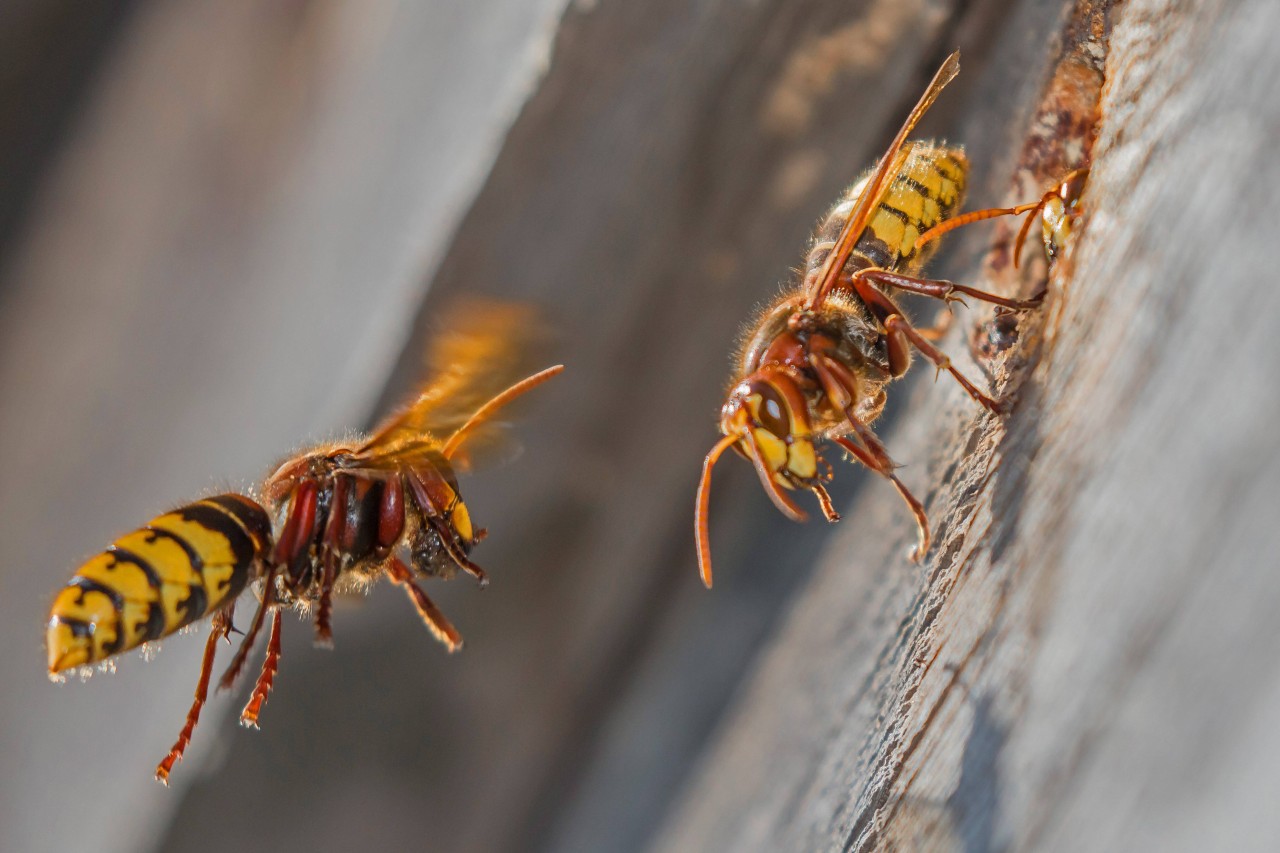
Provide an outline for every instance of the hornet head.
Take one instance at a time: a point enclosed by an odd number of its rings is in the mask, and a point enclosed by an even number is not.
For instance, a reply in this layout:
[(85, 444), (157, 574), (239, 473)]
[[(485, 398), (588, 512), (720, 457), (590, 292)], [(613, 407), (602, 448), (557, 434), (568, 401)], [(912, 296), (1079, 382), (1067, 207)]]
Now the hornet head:
[(799, 488), (813, 491), (819, 496), (828, 519), (834, 515), (821, 483), (819, 456), (814, 444), (814, 433), (805, 397), (796, 379), (784, 369), (756, 371), (732, 389), (722, 409), (720, 427), (723, 437), (705, 457), (696, 508), (696, 534), (701, 572), (705, 585), (712, 586), (707, 521), (707, 509), (712, 468), (722, 453), (731, 446), (752, 463), (764, 488), (780, 511), (792, 520), (803, 521), (808, 517), (786, 492)]

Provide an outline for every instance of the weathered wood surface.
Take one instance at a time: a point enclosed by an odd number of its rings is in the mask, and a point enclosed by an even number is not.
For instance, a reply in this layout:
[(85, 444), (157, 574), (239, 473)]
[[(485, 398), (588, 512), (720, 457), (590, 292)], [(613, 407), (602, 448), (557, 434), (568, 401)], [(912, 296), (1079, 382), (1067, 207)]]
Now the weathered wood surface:
[(1045, 342), (1020, 382), (1018, 408), (1002, 423), (977, 416), (952, 388), (918, 388), (933, 403), (948, 396), (946, 414), (914, 417), (888, 438), (904, 459), (930, 459), (925, 476), (939, 483), (928, 502), (940, 532), (937, 552), (919, 569), (900, 561), (908, 531), (885, 538), (885, 496), (865, 489), (743, 695), (657, 846), (669, 850), (1273, 850), (1280, 846), (1280, 812), (1273, 807), (1280, 769), (1275, 723), (1280, 710), (1280, 584), (1275, 513), (1280, 504), (1279, 296), (1272, 282), (1271, 225), (1279, 214), (1273, 141), (1280, 122), (1274, 30), (1280, 11), (1269, 2), (1131, 2), (1116, 11), (1085, 231), (1074, 249), (1074, 270), (1055, 281)]
[[(946, 384), (904, 386), (886, 437), (912, 485), (944, 483), (928, 495), (939, 539), (964, 540), (917, 569), (902, 559), (909, 527), (893, 492), (851, 470), (841, 472), (842, 526), (794, 526), (777, 517), (745, 466), (726, 465), (713, 500), (718, 589), (697, 584), (689, 528), (692, 492), (738, 323), (788, 274), (818, 213), (876, 154), (943, 54), (960, 46), (965, 68), (923, 128), (966, 143), (975, 162), (974, 202), (993, 203), (1009, 185), (1052, 61), (1066, 2), (775, 0), (757, 3), (601, 0), (569, 11), (547, 70), (446, 254), (418, 328), (458, 293), (517, 296), (544, 306), (570, 371), (530, 406), (520, 428), (529, 450), (514, 466), (468, 479), (467, 500), (493, 534), (478, 553), (495, 580), (483, 595), (461, 582), (432, 589), (468, 637), (466, 652), (446, 659), (389, 589), (337, 612), (337, 649), (312, 651), (305, 630), (288, 631), (278, 690), (252, 736), (210, 717), (177, 779), (181, 804), (164, 832), (153, 827), (162, 797), (147, 775), (187, 704), (198, 642), (176, 638), (157, 661), (75, 689), (23, 689), (0, 698), (6, 765), (0, 831), (20, 849), (69, 846), (95, 832), (97, 845), (125, 849), (151, 834), (162, 849), (638, 849), (658, 837), (666, 849), (941, 847), (1047, 846), (1113, 828), (1132, 848), (1217, 827), (1269, 835), (1260, 820), (1214, 821), (1216, 803), (1244, 810), (1265, 782), (1232, 799), (1230, 758), (1184, 745), (1240, 746), (1259, 719), (1276, 639), (1266, 632), (1268, 556), (1237, 505), (1250, 475), (1262, 513), (1276, 407), (1263, 322), (1274, 314), (1259, 253), (1238, 217), (1214, 250), (1200, 210), (1225, 210), (1237, 192), (1269, 211), (1265, 182), (1245, 181), (1273, 133), (1264, 5), (1189, 4), (1168, 21), (1132, 2), (1117, 26), (1114, 75), (1087, 227), (1051, 348), (1022, 383), (1020, 409), (999, 429)], [(306, 160), (311, 133), (290, 133), (262, 166), (255, 134), (229, 137), (224, 166), (247, 156), (261, 167), (228, 187), (219, 170), (198, 186), (141, 196), (152, 216), (125, 264), (65, 237), (36, 245), (16, 291), (46, 299), (41, 313), (5, 313), (3, 378), (5, 648), (4, 683), (26, 685), (39, 660), (34, 621), (74, 560), (218, 474), (244, 484), (297, 439), (362, 421), (373, 398), (392, 401), (414, 374), (423, 338), (412, 339), (388, 388), (381, 375), (420, 296), (434, 246), (447, 239), (466, 181), (436, 185), (484, 162), (440, 145), (423, 114), (443, 108), (464, 143), (493, 138), (495, 112), (455, 114), (501, 80), (513, 57), (476, 33), (514, 28), (498, 3), (431, 25), (355, 15), (360, 70), (333, 83), (346, 109), (313, 104), (312, 122), (400, 145)], [(247, 102), (248, 129), (267, 134), (300, 65), (284, 60), (211, 104)], [(260, 57), (288, 53), (292, 28), (196, 27), (211, 63), (230, 42)], [(1171, 815), (1159, 808), (1210, 765), (1223, 781), (1216, 801)], [(970, 276), (993, 231), (977, 227), (939, 271)], [(238, 222), (246, 185), (261, 192), (280, 232)], [(128, 210), (134, 168), (87, 209)], [(301, 188), (344, 203), (319, 227)], [(60, 326), (77, 281), (100, 294)], [(119, 330), (93, 349), (66, 347), (88, 328)], [(104, 159), (64, 180), (92, 185), (110, 171)], [(1239, 723), (1211, 729), (1224, 693)], [(738, 687), (762, 643), (770, 652), (745, 688)], [(206, 216), (171, 225), (193, 197)], [(1238, 48), (1230, 21), (1254, 20)], [(1096, 797), (1106, 821), (1079, 821)], [(49, 817), (74, 801), (76, 825)], [(164, 148), (209, 144), (194, 132)], [(807, 576), (828, 534), (831, 554)], [(1146, 81), (1142, 68), (1180, 69)], [(963, 356), (964, 321), (950, 347)]]
[[(192, 787), (165, 845), (185, 849), (253, 843), (318, 846), (374, 838), (389, 846), (423, 844), (436, 849), (636, 849), (648, 841), (790, 589), (803, 578), (824, 528), (798, 528), (775, 515), (745, 467), (725, 471), (715, 510), (723, 586), (709, 596), (695, 579), (690, 526), (692, 487), (713, 429), (731, 341), (741, 320), (788, 274), (818, 213), (871, 158), (947, 49), (972, 47), (971, 80), (999, 51), (975, 48), (998, 21), (1017, 34), (1022, 53), (1007, 48), (1003, 61), (1034, 60), (1057, 27), (1062, 5), (978, 5), (957, 21), (950, 3), (618, 3), (569, 13), (546, 79), (514, 128), (486, 187), (459, 231), (424, 312), (425, 326), (453, 294), (515, 295), (542, 305), (561, 338), (554, 357), (571, 365), (520, 426), (530, 451), (512, 468), (469, 480), (468, 501), (493, 534), (482, 550), (495, 582), (482, 596), (459, 583), (438, 592), (469, 641), (464, 655), (444, 660), (394, 600), (378, 612), (376, 631), (341, 634), (334, 655), (296, 654), (270, 707), (278, 720), (258, 737), (228, 739), (228, 760), (218, 775)], [(843, 33), (830, 87), (792, 69), (835, 32)], [(225, 818), (240, 802), (261, 800), (298, 819), (279, 824)], [(973, 80), (930, 119), (933, 133), (962, 113)], [(1010, 82), (1006, 65), (994, 100), (1016, 110), (1023, 79)], [(787, 101), (811, 106), (810, 118), (788, 116)], [(413, 374), (421, 347), (409, 346), (404, 376)]]

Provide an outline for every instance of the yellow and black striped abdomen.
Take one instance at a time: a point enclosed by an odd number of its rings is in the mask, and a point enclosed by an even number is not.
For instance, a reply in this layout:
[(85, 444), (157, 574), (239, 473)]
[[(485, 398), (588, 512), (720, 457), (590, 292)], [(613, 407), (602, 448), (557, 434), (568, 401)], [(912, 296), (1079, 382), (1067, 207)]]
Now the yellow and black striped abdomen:
[[(914, 241), (925, 231), (958, 212), (966, 188), (967, 160), (961, 148), (916, 141), (911, 153), (899, 174), (892, 180), (884, 197), (855, 246), (848, 264), (849, 270), (874, 266), (906, 273), (918, 269), (936, 244), (930, 243), (917, 252)], [(834, 245), (844, 224), (857, 202), (869, 178), (869, 172), (852, 186), (829, 212), (816, 232), (806, 263), (807, 271), (811, 272), (819, 268)]]
[(118, 538), (108, 549), (87, 561), (54, 600), (47, 626), (48, 663), (50, 674), (93, 663), (167, 635), (215, 611), (239, 595), (272, 546), (270, 519), (257, 503), (241, 495), (227, 494), (204, 499), (153, 519), (147, 526)]

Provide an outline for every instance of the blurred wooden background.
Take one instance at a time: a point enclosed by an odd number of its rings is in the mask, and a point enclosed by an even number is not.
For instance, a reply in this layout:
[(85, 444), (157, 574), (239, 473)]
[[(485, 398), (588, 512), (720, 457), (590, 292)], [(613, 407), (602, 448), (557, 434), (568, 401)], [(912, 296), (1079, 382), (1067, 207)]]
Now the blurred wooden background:
[[(959, 46), (964, 68), (921, 129), (966, 144), (974, 165), (972, 205), (995, 203), (1036, 183), (1024, 142), (1047, 130), (1040, 109), (1072, 21), (1093, 6), (1053, 0), (810, 0), (424, 4), (179, 2), (131, 4), (79, 52), (73, 109), (15, 214), (0, 274), (0, 538), (0, 676), (0, 849), (422, 848), (443, 850), (824, 849), (1266, 849), (1280, 833), (1260, 812), (1273, 783), (1275, 535), (1260, 518), (1276, 504), (1276, 350), (1264, 322), (1280, 314), (1262, 259), (1275, 196), (1259, 175), (1277, 124), (1271, 7), (1260, 0), (1123, 4), (1108, 22), (1107, 76), (1087, 227), (1048, 311), (1004, 366), (1022, 402), (1003, 427), (981, 417), (948, 383), (904, 382), (882, 430), (909, 483), (927, 495), (941, 547), (919, 568), (902, 558), (912, 531), (892, 491), (851, 468), (837, 476), (842, 525), (797, 527), (777, 517), (745, 465), (725, 464), (712, 504), (718, 588), (697, 584), (689, 526), (698, 463), (709, 447), (735, 329), (797, 264), (810, 227), (836, 193), (877, 155), (943, 55)], [(483, 594), (463, 581), (431, 589), (469, 640), (464, 654), (446, 658), (393, 589), (338, 606), (334, 651), (312, 650), (307, 629), (288, 623), (279, 683), (256, 734), (232, 725), (240, 697), (215, 699), (171, 791), (149, 779), (188, 705), (200, 640), (174, 637), (152, 664), (126, 659), (115, 676), (57, 688), (41, 680), (40, 622), (50, 595), (81, 558), (164, 507), (214, 487), (246, 485), (299, 442), (366, 424), (412, 382), (432, 320), (453, 296), (474, 293), (523, 299), (543, 309), (568, 370), (522, 416), (523, 457), (462, 484), (477, 520), (493, 532), (476, 555), (495, 579)], [(998, 231), (980, 226), (956, 240), (936, 271), (969, 281), (1001, 276), (983, 252)], [(948, 348), (973, 373), (965, 341), (984, 313), (960, 320)]]

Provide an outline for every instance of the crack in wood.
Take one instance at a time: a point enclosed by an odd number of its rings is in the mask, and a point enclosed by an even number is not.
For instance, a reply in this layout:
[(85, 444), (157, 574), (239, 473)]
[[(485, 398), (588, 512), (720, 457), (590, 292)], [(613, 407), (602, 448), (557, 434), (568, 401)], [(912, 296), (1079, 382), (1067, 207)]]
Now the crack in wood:
[[(1009, 458), (1001, 444), (1008, 433), (1004, 423), (989, 419), (971, 432), (959, 467), (950, 466), (950, 505), (942, 523), (941, 551), (927, 585), (929, 605), (913, 624), (917, 652), (909, 656), (899, 677), (904, 679), (876, 760), (868, 770), (869, 786), (858, 799), (863, 803), (841, 846), (846, 851), (872, 850), (904, 805), (921, 766), (899, 784), (903, 773), (944, 710), (964, 672), (1000, 624), (1016, 566), (1005, 576), (986, 623), (959, 662), (946, 666), (951, 675), (917, 723), (911, 723), (917, 694), (946, 644), (938, 641), (934, 632), (968, 567), (977, 559), (998, 559), (992, 521), (976, 539), (970, 535), (984, 505), (996, 504), (1000, 496), (992, 493), (993, 484), (1003, 484), (1001, 491), (1017, 493), (1017, 473), (1011, 483), (999, 475)], [(1025, 144), (1016, 185), (1022, 194), (1087, 161), (1096, 133), (1110, 3), (1082, 0), (1064, 31), (1063, 45), (1048, 87)], [(994, 383), (1003, 397), (1015, 396), (1040, 362), (1045, 338), (1036, 320), (1021, 322), (1021, 341), (993, 365)], [(1033, 276), (1020, 275), (1008, 262), (1017, 225), (1005, 223), (986, 259), (984, 278), (993, 283), (995, 292), (1014, 291), (1026, 296), (1040, 286)], [(1055, 283), (1065, 287), (1070, 263), (1055, 271)], [(1008, 417), (1018, 417), (1021, 404)], [(1027, 460), (1021, 466), (1024, 478)]]

